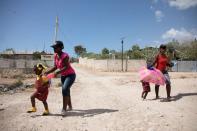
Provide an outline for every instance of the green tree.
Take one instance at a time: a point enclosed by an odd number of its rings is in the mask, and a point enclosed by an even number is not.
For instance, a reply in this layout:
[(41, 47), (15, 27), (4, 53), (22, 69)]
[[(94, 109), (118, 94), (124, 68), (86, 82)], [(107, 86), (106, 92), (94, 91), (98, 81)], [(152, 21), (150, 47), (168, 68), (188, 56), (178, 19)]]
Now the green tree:
[(116, 51), (114, 50), (110, 50), (109, 53), (114, 54), (116, 54)]
[(157, 55), (158, 51), (158, 49), (154, 47), (145, 47), (145, 48), (141, 50), (142, 55), (143, 53), (143, 58), (145, 58), (145, 59), (150, 61), (151, 59), (153, 61), (154, 60), (156, 55)]
[(197, 60), (197, 40), (196, 39), (192, 42), (191, 43), (189, 47), (189, 54), (188, 54), (190, 59), (193, 60)]
[(109, 50), (107, 48), (103, 48), (102, 51), (102, 55), (108, 55), (109, 54)]
[(126, 51), (127, 56), (129, 56), (129, 58), (132, 58), (132, 50), (130, 49)]
[(102, 59), (106, 59), (109, 58), (109, 50), (107, 48), (103, 48), (101, 52), (101, 57)]
[(167, 54), (171, 60), (176, 59), (181, 56), (178, 56), (181, 54), (176, 53), (176, 48), (177, 50), (181, 48), (179, 47), (181, 47), (179, 42), (177, 40), (173, 39), (173, 40), (169, 42), (165, 45), (167, 45)]
[(41, 59), (41, 53), (39, 51), (35, 51), (34, 53), (33, 51), (33, 59)]
[(132, 46), (132, 51), (134, 51), (138, 50), (139, 52), (140, 48), (138, 44), (136, 44)]
[(11, 54), (15, 54), (15, 50), (12, 48), (8, 48), (4, 51)]
[(86, 48), (85, 48), (81, 45), (76, 45), (78, 46), (74, 46), (74, 50), (77, 55), (77, 57), (84, 55), (86, 52)]
[(99, 54), (93, 53), (94, 52), (89, 52), (85, 54), (84, 57), (91, 58), (95, 58), (95, 59), (99, 58)]
[(129, 52), (131, 52), (131, 56), (130, 57), (134, 59), (139, 59), (144, 58), (144, 55), (138, 44), (136, 44), (132, 46), (132, 51)]

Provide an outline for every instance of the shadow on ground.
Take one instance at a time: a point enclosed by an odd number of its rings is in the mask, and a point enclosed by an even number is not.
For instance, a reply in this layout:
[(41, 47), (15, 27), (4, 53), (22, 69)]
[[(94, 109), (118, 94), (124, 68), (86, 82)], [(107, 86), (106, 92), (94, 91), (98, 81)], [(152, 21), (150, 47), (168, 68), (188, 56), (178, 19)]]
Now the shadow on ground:
[[(117, 112), (119, 110), (107, 109), (92, 109), (84, 110), (74, 109), (76, 110), (69, 111), (65, 114), (67, 115), (58, 114), (54, 114), (50, 113), (50, 114), (46, 116), (55, 116), (70, 117), (74, 116), (87, 117), (92, 117), (96, 115), (107, 113)], [(34, 117), (44, 116), (42, 115), (32, 115), (31, 117), (36, 118)]]
[(174, 96), (172, 96), (171, 101), (176, 101), (184, 97), (189, 96), (193, 96), (197, 95), (197, 93), (180, 93)]
[(176, 95), (171, 97), (170, 100), (169, 100), (165, 98), (164, 97), (161, 101), (160, 99), (160, 102), (167, 102), (180, 100), (182, 98), (188, 96), (193, 96), (197, 95), (197, 93), (179, 93)]

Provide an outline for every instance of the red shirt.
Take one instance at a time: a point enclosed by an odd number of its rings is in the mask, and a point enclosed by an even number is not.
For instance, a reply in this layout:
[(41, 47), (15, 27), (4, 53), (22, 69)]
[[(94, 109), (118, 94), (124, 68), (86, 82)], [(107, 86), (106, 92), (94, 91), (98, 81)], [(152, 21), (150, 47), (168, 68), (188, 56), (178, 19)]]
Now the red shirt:
[(41, 101), (46, 101), (48, 94), (48, 88), (51, 86), (46, 82), (48, 82), (47, 78), (44, 76), (41, 77), (35, 81), (35, 84), (36, 92), (34, 93), (35, 97)]
[(161, 71), (167, 70), (166, 69), (168, 63), (168, 59), (166, 55), (163, 55), (159, 54), (156, 59), (156, 68), (160, 70)]

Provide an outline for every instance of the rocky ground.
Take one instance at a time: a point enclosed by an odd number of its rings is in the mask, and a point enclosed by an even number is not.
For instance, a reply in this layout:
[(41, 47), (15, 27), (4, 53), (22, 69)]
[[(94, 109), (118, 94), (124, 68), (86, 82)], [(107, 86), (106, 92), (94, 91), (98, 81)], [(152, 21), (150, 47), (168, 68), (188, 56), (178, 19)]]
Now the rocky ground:
[[(43, 106), (41, 102), (37, 100), (36, 102), (37, 106), (37, 112), (30, 114), (26, 113), (27, 109), (31, 106), (29, 97), (34, 90), (33, 88), (25, 88), (24, 85), (32, 85), (34, 80), (30, 78), (22, 80), (24, 90), (16, 90), (15, 92), (7, 91), (0, 94), (0, 131), (38, 131), (42, 130), (47, 131), (197, 131), (196, 121), (197, 123), (197, 73), (176, 73), (172, 72), (170, 73), (172, 85), (172, 102), (165, 102), (166, 92), (165, 87), (161, 86), (160, 89), (160, 99), (154, 100), (155, 96), (154, 91), (154, 85), (151, 85), (151, 91), (148, 95), (146, 100), (143, 101), (140, 96), (142, 91), (142, 88), (139, 79), (138, 73), (129, 73), (101, 72), (91, 71), (83, 68), (76, 64), (74, 67), (77, 73), (77, 77), (76, 81), (71, 89), (73, 106), (74, 109), (63, 116), (60, 114), (62, 106), (61, 86), (59, 88), (60, 78), (53, 79), (48, 98), (49, 107), (51, 114), (48, 116), (42, 116)], [(0, 78), (0, 85), (6, 84), (9, 85), (15, 82), (15, 79)]]

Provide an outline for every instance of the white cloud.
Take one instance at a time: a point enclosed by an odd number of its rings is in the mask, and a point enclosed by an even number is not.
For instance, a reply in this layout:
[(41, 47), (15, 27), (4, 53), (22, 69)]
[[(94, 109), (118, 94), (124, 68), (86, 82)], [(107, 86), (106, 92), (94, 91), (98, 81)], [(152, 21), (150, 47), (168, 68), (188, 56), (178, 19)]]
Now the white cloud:
[(175, 39), (182, 43), (189, 41), (190, 41), (194, 40), (197, 36), (197, 34), (195, 34), (192, 32), (190, 32), (186, 30), (183, 28), (181, 30), (177, 30), (173, 28), (171, 28), (171, 29), (165, 32), (162, 36), (162, 38), (166, 40), (170, 40)]
[(173, 7), (176, 7), (181, 10), (188, 9), (188, 8), (197, 6), (197, 0), (168, 0), (169, 5)]
[(161, 12), (163, 11), (157, 10), (155, 11), (155, 15), (157, 22), (161, 22), (163, 17), (164, 17), (164, 14)]

